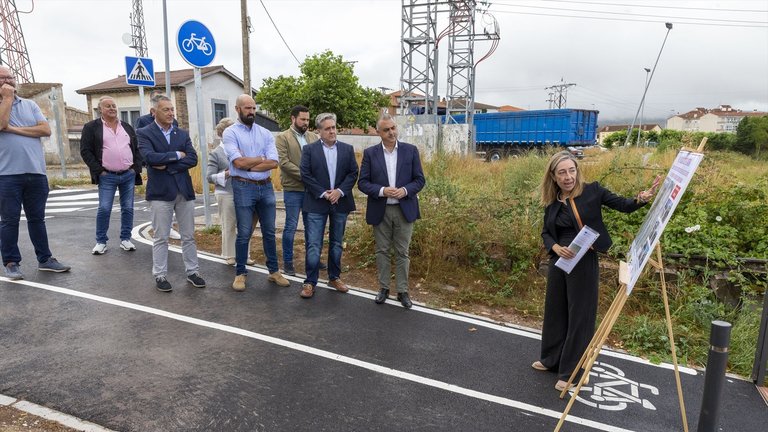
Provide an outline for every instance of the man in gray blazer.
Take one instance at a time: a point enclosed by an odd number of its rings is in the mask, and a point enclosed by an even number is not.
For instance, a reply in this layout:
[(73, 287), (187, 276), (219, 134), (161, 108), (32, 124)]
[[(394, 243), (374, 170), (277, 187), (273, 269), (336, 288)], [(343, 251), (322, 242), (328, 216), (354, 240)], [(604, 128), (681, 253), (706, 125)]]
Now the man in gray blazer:
[(300, 166), (302, 150), (306, 145), (317, 141), (319, 136), (308, 130), (310, 118), (308, 108), (298, 105), (291, 110), (291, 125), (289, 129), (277, 135), (275, 142), (279, 159), (280, 174), (285, 210), (285, 223), (282, 238), (283, 269), (285, 274), (295, 276), (295, 269), (293, 263), (293, 254), (295, 233), (298, 225), (298, 218), (301, 211), (303, 221), (306, 227), (306, 219), (305, 214), (302, 210), (302, 204), (304, 197), (304, 185), (301, 178)]

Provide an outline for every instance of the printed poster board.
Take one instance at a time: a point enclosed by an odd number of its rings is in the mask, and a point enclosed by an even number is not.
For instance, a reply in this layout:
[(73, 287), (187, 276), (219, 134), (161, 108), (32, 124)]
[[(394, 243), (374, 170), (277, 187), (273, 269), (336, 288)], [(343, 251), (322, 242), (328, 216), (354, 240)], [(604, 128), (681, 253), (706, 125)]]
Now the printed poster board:
[(679, 152), (657, 194), (652, 206), (631, 245), (627, 255), (628, 263), (629, 279), (627, 283), (627, 295), (630, 294), (650, 256), (657, 244), (668, 222), (671, 218), (687, 187), (704, 156), (704, 154), (684, 150)]

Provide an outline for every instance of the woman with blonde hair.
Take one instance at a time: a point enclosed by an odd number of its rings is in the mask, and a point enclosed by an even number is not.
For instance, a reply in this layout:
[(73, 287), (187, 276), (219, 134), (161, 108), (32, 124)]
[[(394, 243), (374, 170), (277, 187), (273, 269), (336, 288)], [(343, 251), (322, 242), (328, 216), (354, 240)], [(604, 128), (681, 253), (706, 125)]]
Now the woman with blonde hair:
[[(605, 252), (611, 247), (612, 241), (603, 221), (602, 206), (626, 213), (634, 212), (650, 201), (661, 179), (657, 177), (650, 189), (641, 192), (634, 198), (624, 198), (613, 193), (597, 182), (585, 183), (578, 161), (570, 152), (564, 151), (555, 154), (550, 159), (540, 187), (542, 203), (545, 207), (542, 235), (544, 245), (550, 257), (548, 270), (540, 360), (533, 363), (532, 367), (537, 370), (557, 372), (558, 378), (555, 388), (560, 392), (564, 389), (570, 376), (594, 334), (597, 310), (599, 277), (598, 252)], [(575, 252), (568, 247), (584, 225), (598, 232), (599, 236), (589, 251), (582, 257), (569, 274), (554, 265), (559, 258), (574, 258)]]

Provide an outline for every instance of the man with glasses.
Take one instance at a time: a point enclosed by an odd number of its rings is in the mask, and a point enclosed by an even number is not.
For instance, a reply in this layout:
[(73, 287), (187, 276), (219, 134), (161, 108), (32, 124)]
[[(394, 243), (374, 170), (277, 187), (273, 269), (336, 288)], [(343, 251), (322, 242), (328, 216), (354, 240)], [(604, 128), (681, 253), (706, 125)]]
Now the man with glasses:
[(70, 267), (60, 263), (53, 257), (49, 247), (45, 222), (45, 207), (49, 191), (44, 154), (41, 138), (51, 136), (51, 130), (39, 107), (31, 100), (23, 99), (16, 95), (16, 83), (12, 70), (6, 66), (0, 66), (0, 248), (2, 254), (5, 276), (13, 280), (23, 279), (23, 274), (20, 269), (21, 255), (18, 246), (18, 233), (22, 206), (25, 213), (30, 239), (34, 247), (38, 262), (38, 271), (63, 272), (69, 271)]

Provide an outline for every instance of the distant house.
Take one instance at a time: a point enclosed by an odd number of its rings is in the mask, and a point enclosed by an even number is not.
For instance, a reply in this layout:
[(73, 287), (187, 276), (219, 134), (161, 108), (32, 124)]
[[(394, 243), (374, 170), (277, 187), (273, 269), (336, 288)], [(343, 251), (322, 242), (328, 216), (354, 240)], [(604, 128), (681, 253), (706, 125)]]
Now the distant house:
[(510, 105), (503, 105), (499, 107), (498, 108), (498, 112), (513, 112), (524, 111), (525, 109), (517, 107)]
[[(202, 81), (203, 113), (206, 142), (215, 142), (214, 126), (224, 117), (236, 117), (235, 100), (243, 91), (243, 81), (221, 65), (201, 68)], [(77, 90), (77, 93), (85, 95), (87, 99), (88, 111), (93, 119), (100, 117), (97, 108), (99, 98), (106, 95), (115, 99), (121, 120), (132, 124), (140, 114), (140, 104), (137, 87), (126, 84), (125, 75), (120, 75), (115, 78)], [(176, 118), (181, 128), (189, 130), (194, 142), (197, 143), (198, 128), (197, 121), (197, 102), (195, 98), (194, 79), (194, 71), (190, 68), (170, 72), (171, 99), (176, 109)], [(165, 91), (165, 71), (155, 73), (156, 87), (145, 87), (144, 94), (146, 111), (148, 112), (150, 93), (154, 90)], [(279, 130), (278, 123), (264, 114), (258, 114), (256, 123), (272, 131)]]
[(729, 105), (721, 105), (716, 108), (709, 109), (700, 107), (685, 113), (676, 115), (667, 119), (666, 128), (675, 130), (693, 132), (702, 132), (735, 133), (739, 124), (744, 117), (753, 116), (758, 117), (768, 115), (766, 112), (750, 111), (744, 111), (733, 108)]
[[(387, 112), (393, 116), (398, 115), (402, 96), (402, 91), (395, 91), (387, 95), (390, 99), (390, 103)], [(475, 101), (474, 104), (474, 114), (490, 112), (497, 112), (500, 108), (496, 106)], [(441, 116), (445, 114), (447, 102), (443, 97), (438, 103), (438, 112)], [(454, 106), (463, 106), (465, 103), (465, 99), (456, 99)], [(413, 93), (414, 96), (421, 98), (424, 95)], [(454, 110), (454, 114), (459, 112)]]
[[(612, 125), (604, 126), (598, 129), (598, 145), (602, 145), (605, 138), (612, 134), (616, 132), (623, 131), (627, 131), (630, 125), (627, 124), (623, 125)], [(641, 127), (642, 131), (647, 133), (652, 131), (657, 132), (661, 132), (662, 128), (657, 124), (643, 124)], [(635, 125), (632, 129), (638, 129), (639, 125)]]

